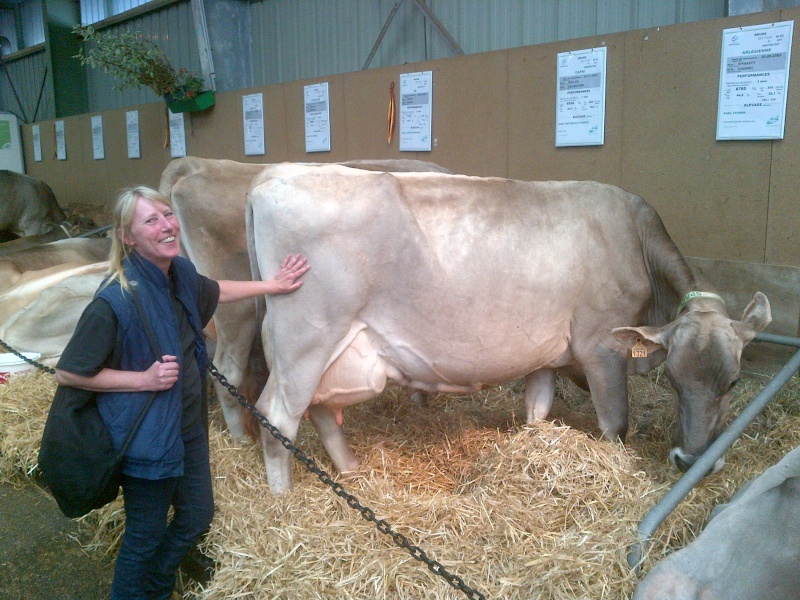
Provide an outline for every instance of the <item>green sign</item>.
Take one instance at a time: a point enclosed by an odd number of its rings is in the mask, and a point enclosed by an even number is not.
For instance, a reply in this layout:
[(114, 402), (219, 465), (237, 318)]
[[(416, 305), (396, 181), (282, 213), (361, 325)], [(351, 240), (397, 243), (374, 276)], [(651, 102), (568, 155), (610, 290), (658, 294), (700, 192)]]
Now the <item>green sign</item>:
[(11, 149), (11, 135), (10, 122), (6, 120), (0, 120), (0, 150)]

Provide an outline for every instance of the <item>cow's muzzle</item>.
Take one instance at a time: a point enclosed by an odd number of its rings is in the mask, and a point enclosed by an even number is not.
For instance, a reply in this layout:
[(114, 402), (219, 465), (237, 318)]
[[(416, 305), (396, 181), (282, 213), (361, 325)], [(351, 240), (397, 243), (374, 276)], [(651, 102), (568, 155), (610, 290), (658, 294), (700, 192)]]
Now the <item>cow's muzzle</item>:
[[(692, 467), (699, 458), (700, 457), (686, 453), (681, 449), (677, 447), (671, 450), (669, 456), (670, 462), (684, 474), (690, 467)], [(723, 467), (725, 463), (724, 455), (715, 462), (713, 468), (705, 475), (714, 474), (720, 471)]]

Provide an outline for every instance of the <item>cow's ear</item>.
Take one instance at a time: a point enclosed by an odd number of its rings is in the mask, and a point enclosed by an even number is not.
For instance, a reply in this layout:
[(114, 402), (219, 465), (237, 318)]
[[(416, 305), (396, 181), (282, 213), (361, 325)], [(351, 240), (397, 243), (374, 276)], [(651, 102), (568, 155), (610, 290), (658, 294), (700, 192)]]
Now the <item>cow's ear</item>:
[(742, 339), (745, 344), (750, 341), (771, 322), (771, 311), (769, 302), (766, 296), (760, 292), (756, 292), (753, 298), (744, 311), (741, 322), (733, 321), (732, 325), (738, 336)]
[(661, 327), (641, 326), (643, 327), (620, 327), (612, 330), (613, 335), (630, 349), (632, 349), (638, 344), (644, 345), (648, 353), (667, 348), (668, 342), (666, 332), (669, 326)]

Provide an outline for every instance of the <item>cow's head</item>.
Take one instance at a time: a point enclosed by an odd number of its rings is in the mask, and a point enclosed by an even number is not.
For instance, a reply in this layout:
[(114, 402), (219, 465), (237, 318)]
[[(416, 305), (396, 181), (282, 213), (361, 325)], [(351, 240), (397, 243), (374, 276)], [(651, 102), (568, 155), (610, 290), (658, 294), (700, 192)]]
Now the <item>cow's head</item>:
[[(682, 471), (687, 471), (723, 431), (727, 417), (731, 392), (739, 377), (742, 348), (770, 323), (771, 317), (769, 302), (764, 294), (758, 291), (743, 313), (741, 322), (714, 311), (688, 310), (663, 327), (625, 327), (614, 329), (613, 334), (630, 348), (642, 343), (649, 353), (661, 349), (666, 350), (665, 372), (678, 397), (676, 425), (670, 459)], [(720, 458), (714, 466), (714, 473), (723, 467), (724, 459)]]

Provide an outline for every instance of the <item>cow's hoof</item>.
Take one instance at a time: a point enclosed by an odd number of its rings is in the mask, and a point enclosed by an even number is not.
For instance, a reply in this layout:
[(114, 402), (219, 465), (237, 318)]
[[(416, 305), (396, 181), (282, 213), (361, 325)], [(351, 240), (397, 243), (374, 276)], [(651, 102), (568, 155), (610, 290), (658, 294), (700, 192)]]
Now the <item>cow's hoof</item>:
[[(684, 454), (679, 448), (673, 448), (670, 452), (669, 457), (670, 461), (680, 472), (685, 473), (696, 463), (699, 457), (696, 457)], [(724, 455), (715, 462), (713, 466), (705, 475), (716, 474), (724, 467), (725, 462)]]

